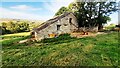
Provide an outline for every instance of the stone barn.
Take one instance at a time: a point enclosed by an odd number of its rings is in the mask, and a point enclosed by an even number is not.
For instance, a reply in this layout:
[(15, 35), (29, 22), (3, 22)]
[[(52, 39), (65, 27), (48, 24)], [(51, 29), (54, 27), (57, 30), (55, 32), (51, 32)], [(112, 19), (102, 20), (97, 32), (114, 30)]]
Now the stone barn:
[(46, 38), (51, 38), (59, 36), (61, 34), (74, 32), (74, 31), (78, 30), (78, 25), (77, 20), (73, 13), (71, 12), (67, 13), (65, 13), (59, 16), (53, 18), (49, 20), (48, 20), (42, 24), (38, 27), (33, 29), (33, 31), (31, 33), (33, 38), (35, 38), (35, 40), (40, 40)]

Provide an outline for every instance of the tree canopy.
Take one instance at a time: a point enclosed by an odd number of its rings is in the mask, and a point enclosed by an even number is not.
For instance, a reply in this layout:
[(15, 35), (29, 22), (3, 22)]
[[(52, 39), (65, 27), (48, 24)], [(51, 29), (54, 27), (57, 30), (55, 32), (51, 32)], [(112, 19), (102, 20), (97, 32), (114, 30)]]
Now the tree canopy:
[(55, 16), (63, 14), (65, 12), (69, 11), (68, 8), (63, 6), (64, 7), (61, 7), (55, 15)]
[(14, 33), (23, 32), (30, 31), (29, 26), (30, 25), (26, 22), (13, 22), (12, 21), (5, 23), (4, 21), (2, 24), (2, 34), (7, 34)]
[(73, 2), (68, 5), (68, 9), (64, 7), (65, 8), (61, 7), (56, 14), (57, 15), (63, 14), (65, 11), (66, 13), (66, 11), (75, 13), (76, 17), (78, 21), (79, 27), (86, 27), (99, 26), (99, 30), (101, 28), (103, 24), (108, 23), (106, 22), (111, 20), (109, 16), (111, 15), (109, 14), (113, 14), (112, 13), (117, 11), (118, 9), (118, 3), (116, 2), (108, 2), (110, 1), (102, 2), (79, 2), (75, 1), (77, 2)]

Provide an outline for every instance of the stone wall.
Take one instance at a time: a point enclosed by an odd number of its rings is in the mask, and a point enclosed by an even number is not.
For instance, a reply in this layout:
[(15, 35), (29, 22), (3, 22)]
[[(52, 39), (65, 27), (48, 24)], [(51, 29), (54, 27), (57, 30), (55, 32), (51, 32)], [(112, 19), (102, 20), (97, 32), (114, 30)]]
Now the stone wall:
[(87, 32), (98, 32), (98, 26), (94, 27), (82, 27), (78, 28), (77, 32), (84, 32), (82, 31)]
[[(40, 39), (49, 38), (49, 34), (56, 34), (57, 35), (65, 33), (71, 33), (73, 31), (78, 29), (78, 28), (74, 26), (78, 26), (77, 21), (75, 16), (71, 14), (69, 14), (69, 15), (63, 18), (62, 18), (49, 26), (41, 30), (37, 33), (35, 34), (37, 39)], [(72, 18), (71, 22), (75, 25), (71, 25), (69, 22), (69, 19)], [(60, 28), (60, 30), (57, 30), (57, 25), (61, 25)]]

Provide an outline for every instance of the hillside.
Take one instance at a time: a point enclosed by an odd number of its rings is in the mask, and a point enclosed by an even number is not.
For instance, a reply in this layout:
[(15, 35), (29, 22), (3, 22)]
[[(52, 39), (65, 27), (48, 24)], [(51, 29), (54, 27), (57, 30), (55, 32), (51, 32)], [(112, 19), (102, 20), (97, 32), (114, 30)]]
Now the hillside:
[(43, 20), (35, 20), (23, 19), (18, 19), (6, 18), (0, 18), (0, 23), (5, 22), (6, 22), (6, 23), (11, 21), (14, 22), (23, 22), (34, 23), (32, 24), (36, 23), (39, 24), (37, 23), (41, 24), (45, 21)]
[[(12, 33), (12, 31), (13, 31), (13, 34), (16, 31), (17, 32), (17, 30), (20, 30), (23, 27), (17, 29), (17, 28), (14, 28), (14, 27), (18, 27), (19, 26), (20, 27), (20, 25), (22, 26), (22, 24), (21, 23), (29, 24), (29, 26), (26, 29), (28, 29), (27, 31), (30, 30), (31, 31), (34, 28), (42, 24), (44, 21), (43, 20), (11, 19), (11, 18), (0, 18), (0, 26), (2, 26), (3, 21), (6, 25), (4, 25), (5, 28), (2, 29), (7, 31), (4, 31), (4, 33), (3, 34), (7, 34), (7, 33), (10, 30), (11, 32), (8, 33)], [(10, 28), (8, 28), (14, 26), (13, 28), (11, 28), (11, 29), (14, 29), (15, 31), (12, 30), (10, 30)], [(10, 23), (10, 22), (13, 22), (13, 24)], [(13, 24), (16, 24), (15, 26)], [(20, 24), (18, 25), (18, 24)], [(24, 26), (25, 27), (25, 25)], [(6, 30), (6, 29), (8, 29)], [(8, 30), (8, 31), (7, 30)]]
[[(76, 38), (70, 37), (68, 34), (62, 35), (57, 38), (45, 39), (41, 41), (37, 42), (29, 42), (21, 44), (17, 44), (18, 41), (24, 39), (28, 37), (24, 36), (16, 36), (12, 37), (1, 36), (4, 38), (3, 40), (2, 43), (5, 43), (1, 46), (3, 46), (2, 53), (3, 57), (2, 58), (2, 64), (6, 66), (10, 65), (15, 66), (25, 65), (40, 66), (40, 65), (45, 66), (117, 66), (118, 64), (120, 65), (118, 62), (120, 60), (118, 56), (119, 49), (118, 44), (119, 46), (118, 39), (118, 32), (112, 32), (112, 33), (100, 35), (98, 35), (95, 37)], [(8, 44), (7, 46), (7, 41), (9, 41)], [(18, 39), (15, 41), (13, 40)], [(8, 39), (6, 40), (4, 40), (4, 39)], [(14, 41), (14, 43), (11, 42)], [(26, 35), (28, 35), (27, 33)]]

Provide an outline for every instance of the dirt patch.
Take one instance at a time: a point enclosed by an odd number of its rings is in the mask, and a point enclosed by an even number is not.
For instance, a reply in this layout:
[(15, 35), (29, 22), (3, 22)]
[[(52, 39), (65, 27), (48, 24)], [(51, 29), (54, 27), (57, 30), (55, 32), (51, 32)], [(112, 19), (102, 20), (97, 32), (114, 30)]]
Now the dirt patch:
[(79, 33), (72, 33), (70, 34), (72, 38), (73, 37), (80, 38), (84, 37), (93, 36), (93, 37), (99, 34), (107, 34), (103, 32), (91, 33), (93, 32), (87, 32), (87, 34), (83, 34), (82, 32), (77, 32)]
[(33, 38), (29, 38), (31, 39), (27, 39), (19, 41), (18, 44), (27, 43), (31, 43), (35, 41), (35, 39)]

